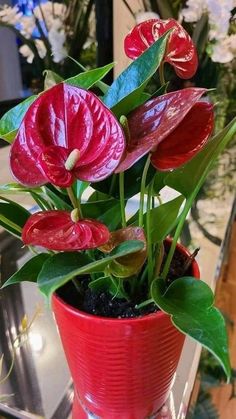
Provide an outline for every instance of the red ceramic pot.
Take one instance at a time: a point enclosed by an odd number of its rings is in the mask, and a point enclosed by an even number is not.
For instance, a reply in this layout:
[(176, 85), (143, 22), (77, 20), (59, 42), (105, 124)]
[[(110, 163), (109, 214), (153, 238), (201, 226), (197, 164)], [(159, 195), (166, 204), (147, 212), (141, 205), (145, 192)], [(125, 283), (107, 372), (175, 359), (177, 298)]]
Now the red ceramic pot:
[[(84, 419), (90, 417), (89, 414), (93, 414), (97, 417), (105, 419), (143, 419), (156, 413), (167, 399), (181, 353), (185, 338), (172, 324), (168, 315), (162, 312), (147, 315), (139, 318), (123, 319), (115, 319), (95, 316), (84, 313), (63, 302), (64, 301), (54, 293), (52, 303), (62, 342), (74, 383), (75, 391), (75, 396), (73, 408), (73, 419)], [(192, 267), (192, 275), (199, 279), (199, 269), (197, 263), (193, 260)], [(189, 255), (188, 251), (178, 244), (179, 251)]]

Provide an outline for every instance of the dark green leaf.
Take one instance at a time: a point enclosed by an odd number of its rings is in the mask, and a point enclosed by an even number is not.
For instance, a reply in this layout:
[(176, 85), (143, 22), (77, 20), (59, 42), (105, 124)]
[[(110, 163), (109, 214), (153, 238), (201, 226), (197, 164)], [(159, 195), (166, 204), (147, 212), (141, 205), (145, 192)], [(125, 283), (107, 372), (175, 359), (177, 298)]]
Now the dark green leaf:
[(18, 204), (10, 200), (3, 197), (0, 197), (0, 224), (1, 226), (12, 234), (18, 237), (21, 237), (21, 234), (22, 228), (26, 222), (30, 215), (30, 214), (25, 208)]
[(203, 184), (207, 176), (211, 170), (215, 161), (236, 133), (236, 116), (221, 132), (212, 138), (201, 152), (200, 152), (190, 161), (185, 166), (171, 172), (165, 179), (165, 183), (181, 193), (185, 196), (188, 197), (193, 194), (195, 196)]
[[(133, 196), (140, 192), (142, 174), (146, 162), (147, 156), (145, 156), (137, 162), (129, 169), (124, 172), (124, 181), (125, 195), (125, 199), (128, 199)], [(119, 199), (119, 175), (113, 175), (108, 178), (100, 182), (94, 183), (91, 185), (94, 189), (106, 194), (112, 196), (117, 199)], [(147, 185), (150, 183), (154, 176), (156, 172), (155, 168), (150, 164), (147, 175), (146, 184)]]
[(73, 278), (80, 275), (102, 272), (113, 259), (139, 251), (143, 248), (143, 243), (139, 241), (127, 241), (116, 247), (107, 257), (95, 261), (85, 254), (76, 252), (72, 253), (60, 253), (53, 256), (45, 263), (38, 277), (38, 284), (41, 291), (44, 294), (48, 297), (57, 289)]
[[(150, 211), (150, 219), (151, 239), (151, 243), (155, 243), (163, 241), (166, 236), (173, 230), (177, 221), (179, 211), (182, 204), (184, 200), (184, 196), (181, 195), (176, 198), (155, 208)], [(146, 213), (144, 217), (145, 224), (146, 222)]]
[(102, 79), (103, 79), (108, 72), (114, 67), (114, 63), (111, 63), (107, 65), (106, 66), (86, 71), (77, 75), (66, 80), (65, 79), (65, 83), (78, 87), (81, 87), (85, 89), (89, 89)]
[(168, 174), (167, 172), (162, 172), (156, 171), (156, 173), (154, 179), (152, 190), (153, 195), (159, 195), (159, 193), (165, 186), (165, 181), (164, 181)]
[(44, 187), (44, 190), (47, 196), (48, 198), (49, 196), (49, 201), (51, 201), (56, 209), (63, 210), (67, 210), (71, 211), (73, 208), (71, 203), (69, 202), (68, 197), (69, 196), (65, 195), (56, 188), (53, 186), (48, 184), (48, 185)]
[(161, 37), (153, 44), (139, 57), (130, 64), (119, 76), (113, 83), (106, 94), (103, 99), (104, 103), (110, 108), (112, 108), (113, 112), (118, 116), (125, 115), (137, 106), (136, 103), (139, 102), (144, 89), (147, 83), (157, 70), (164, 57), (167, 41), (171, 31), (169, 31)]
[(92, 218), (96, 219), (105, 224), (110, 230), (114, 230), (119, 224), (121, 219), (120, 208), (120, 202), (115, 199), (111, 198), (106, 200), (98, 201), (88, 202), (81, 205), (83, 217), (88, 218)]
[(213, 307), (214, 296), (210, 288), (204, 282), (191, 277), (184, 277), (176, 280), (165, 290), (165, 282), (160, 278), (154, 281), (151, 288), (151, 295), (156, 304), (165, 312), (171, 315), (171, 319), (174, 325), (181, 331), (199, 342), (211, 352), (219, 360), (229, 380), (231, 373), (231, 369), (229, 360), (227, 336), (225, 322), (223, 317), (219, 310)]
[(37, 282), (38, 275), (41, 270), (43, 265), (50, 257), (51, 256), (47, 253), (42, 253), (32, 258), (26, 262), (24, 266), (23, 266), (6, 281), (1, 288), (4, 288), (10, 285), (18, 283), (25, 281), (33, 282)]
[(12, 143), (14, 139), (18, 129), (25, 114), (29, 107), (34, 101), (37, 97), (38, 96), (31, 96), (7, 112), (0, 120), (0, 137), (10, 143)]

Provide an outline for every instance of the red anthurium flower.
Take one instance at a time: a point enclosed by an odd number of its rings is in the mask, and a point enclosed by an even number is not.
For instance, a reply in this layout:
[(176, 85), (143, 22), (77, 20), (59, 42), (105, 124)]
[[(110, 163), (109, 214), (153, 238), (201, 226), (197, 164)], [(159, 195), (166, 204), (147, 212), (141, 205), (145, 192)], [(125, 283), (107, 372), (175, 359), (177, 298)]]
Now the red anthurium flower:
[(167, 170), (176, 168), (185, 163), (189, 160), (202, 148), (212, 132), (213, 126), (213, 108), (211, 104), (202, 101), (197, 103), (206, 90), (201, 88), (189, 88), (174, 92), (160, 96), (149, 101), (139, 107), (128, 116), (128, 120), (130, 136), (123, 159), (116, 170), (117, 174), (127, 169), (147, 153), (152, 152), (152, 162), (155, 167), (161, 170)]
[(214, 123), (213, 110), (213, 105), (204, 101), (198, 101), (193, 107), (174, 131), (162, 142), (157, 146), (156, 151), (152, 154), (151, 161), (154, 167), (162, 171), (173, 169), (182, 165), (188, 161), (199, 151), (200, 151), (205, 144), (213, 130)]
[(93, 182), (99, 181), (109, 176), (117, 166), (123, 153), (125, 145), (124, 135), (121, 126), (107, 107), (91, 92), (72, 86), (60, 83), (39, 96), (30, 107), (25, 116), (11, 149), (10, 164), (13, 175), (22, 185), (33, 186), (42, 185), (49, 182), (57, 186), (64, 187), (70, 186), (76, 178)]
[(23, 242), (28, 245), (35, 245), (44, 247), (48, 249), (59, 251), (64, 251), (83, 250), (96, 248), (104, 244), (109, 240), (110, 233), (105, 225), (95, 220), (89, 219), (81, 219), (77, 221), (73, 220), (70, 212), (64, 211), (53, 210), (51, 211), (45, 211), (36, 213), (30, 216), (23, 228), (22, 237)]
[(186, 79), (193, 77), (197, 69), (198, 61), (196, 49), (191, 38), (181, 25), (174, 19), (163, 20), (157, 19), (152, 19), (141, 23), (134, 27), (126, 37), (124, 43), (125, 54), (132, 59), (136, 59), (140, 55), (161, 36), (166, 33), (170, 29), (174, 29), (170, 35), (164, 61), (167, 62), (173, 66), (177, 75), (181, 78)]

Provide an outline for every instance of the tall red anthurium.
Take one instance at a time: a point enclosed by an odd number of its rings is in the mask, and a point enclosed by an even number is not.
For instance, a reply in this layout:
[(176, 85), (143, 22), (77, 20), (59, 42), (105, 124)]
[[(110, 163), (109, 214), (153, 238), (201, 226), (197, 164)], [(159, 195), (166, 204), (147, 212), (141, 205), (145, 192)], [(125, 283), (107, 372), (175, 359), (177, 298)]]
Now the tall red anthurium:
[(128, 139), (126, 149), (121, 162), (116, 170), (116, 173), (123, 172), (129, 168), (142, 157), (150, 152), (151, 154), (151, 162), (154, 167), (162, 171), (174, 169), (184, 164), (203, 148), (212, 133), (214, 124), (214, 116), (212, 104), (199, 98), (207, 91), (202, 88), (187, 88), (177, 91), (168, 93), (148, 101), (128, 115), (129, 138)]
[(41, 246), (48, 249), (58, 251), (75, 251), (96, 248), (105, 244), (110, 239), (110, 233), (105, 225), (95, 220), (85, 219), (78, 220), (73, 218), (73, 210), (72, 213), (60, 210), (51, 210), (47, 211), (39, 212), (30, 216), (23, 228), (22, 235), (22, 241), (27, 245), (34, 245)]
[(183, 79), (188, 79), (193, 77), (197, 69), (198, 63), (198, 59), (196, 49), (190, 36), (176, 20), (172, 19), (165, 20), (157, 19), (151, 19), (137, 25), (129, 32), (124, 41), (124, 48), (127, 56), (132, 59), (136, 59), (140, 55), (161, 36), (165, 34), (168, 30), (173, 29), (170, 35), (165, 55), (164, 61), (167, 62), (173, 66), (177, 75)]
[(92, 182), (100, 181), (109, 176), (116, 168), (124, 151), (125, 139), (121, 126), (111, 112), (93, 93), (64, 83), (60, 83), (40, 95), (30, 107), (23, 120), (11, 149), (10, 164), (13, 175), (21, 184), (34, 187), (48, 183), (61, 187), (69, 187), (77, 179)]

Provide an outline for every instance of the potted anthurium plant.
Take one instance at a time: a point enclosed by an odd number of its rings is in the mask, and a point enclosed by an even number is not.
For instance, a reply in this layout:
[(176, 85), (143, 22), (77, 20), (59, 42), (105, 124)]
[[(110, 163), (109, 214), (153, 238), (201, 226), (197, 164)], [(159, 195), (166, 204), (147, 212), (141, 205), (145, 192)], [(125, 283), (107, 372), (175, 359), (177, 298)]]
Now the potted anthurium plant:
[[(125, 38), (125, 52), (133, 61), (109, 87), (101, 80), (113, 65), (87, 71), (60, 83), (54, 73), (48, 73), (44, 92), (28, 99), (6, 114), (0, 122), (0, 136), (11, 143), (10, 156), (10, 167), (16, 183), (1, 186), (0, 224), (11, 233), (22, 239), (23, 243), (36, 253), (22, 268), (6, 281), (3, 287), (23, 281), (36, 281), (40, 291), (52, 301), (52, 305), (75, 386), (74, 419), (86, 417), (88, 413), (104, 418), (144, 418), (155, 414), (166, 400), (181, 352), (186, 333), (212, 352), (222, 365), (228, 378), (230, 373), (225, 325), (222, 315), (213, 305), (213, 292), (200, 278), (198, 266), (192, 255), (178, 243), (185, 219), (198, 192), (218, 156), (236, 132), (236, 118), (222, 132), (212, 135), (214, 116), (213, 105), (207, 99), (207, 90), (202, 88), (186, 88), (179, 91), (167, 92), (168, 85), (164, 82), (164, 63), (171, 65), (179, 77), (190, 79), (197, 69), (197, 54), (191, 38), (174, 19), (165, 21), (152, 20), (139, 24)], [(36, 212), (31, 213), (3, 195), (14, 192), (30, 193), (38, 205)], [(161, 86), (152, 96), (145, 88), (159, 67)], [(176, 191), (175, 199), (162, 203), (160, 194), (165, 185)], [(128, 209), (130, 200), (138, 194), (138, 203), (133, 212)]]

